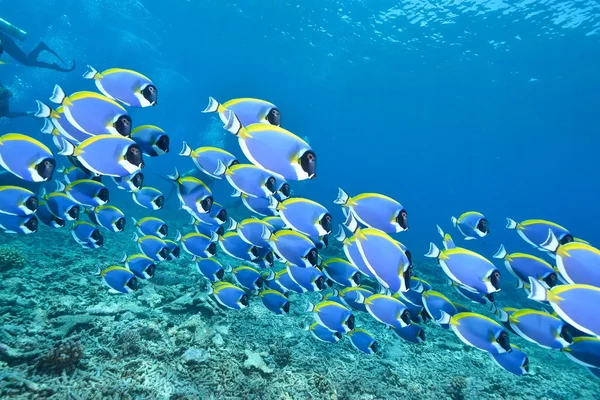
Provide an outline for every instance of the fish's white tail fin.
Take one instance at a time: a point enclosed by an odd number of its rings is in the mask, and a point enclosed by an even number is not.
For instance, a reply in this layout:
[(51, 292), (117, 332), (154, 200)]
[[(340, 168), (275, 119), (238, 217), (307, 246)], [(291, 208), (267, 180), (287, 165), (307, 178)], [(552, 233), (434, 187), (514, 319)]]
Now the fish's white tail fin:
[(457, 217), (456, 219), (453, 215), (451, 218), (451, 222), (454, 227), (456, 227), (458, 222)]
[(54, 190), (54, 192), (63, 192), (66, 188), (65, 184), (60, 181), (57, 180), (55, 181), (56, 187)]
[(302, 329), (305, 331), (309, 331), (310, 329), (310, 324), (308, 323), (306, 323), (304, 324)]
[(232, 197), (236, 197), (237, 198), (242, 197), (242, 192), (238, 189), (234, 188), (234, 190), (230, 196)]
[(267, 227), (263, 226), (261, 235), (262, 239), (267, 240), (265, 241), (270, 241), (272, 237), (273, 233)]
[(518, 223), (514, 220), (510, 218), (505, 218), (507, 219), (507, 223), (506, 228), (509, 229), (517, 229), (518, 225)]
[(216, 166), (214, 173), (213, 171), (213, 175), (219, 176), (224, 174), (225, 173), (227, 168), (225, 164), (220, 160), (218, 160), (217, 167)]
[(58, 154), (62, 155), (67, 156), (73, 155), (75, 151), (75, 146), (70, 142), (61, 137), (57, 136), (53, 137), (55, 138), (54, 142), (58, 149), (59, 149)]
[(56, 130), (50, 119), (46, 118), (45, 120), (44, 118), (44, 124), (40, 131), (41, 133), (48, 134), (52, 135)]
[(205, 292), (209, 295), (213, 294), (214, 292), (214, 290), (212, 284), (209, 282), (208, 281), (205, 287)]
[(493, 258), (502, 259), (503, 259), (507, 256), (507, 252), (504, 247), (501, 243), (499, 250), (493, 256)]
[(90, 65), (87, 65), (87, 67), (86, 71), (83, 75), (82, 77), (85, 79), (95, 79), (98, 73), (98, 72), (95, 68)]
[(425, 254), (425, 257), (434, 258), (438, 258), (440, 254), (440, 250), (439, 249), (434, 243), (430, 243), (430, 247), (428, 253)]
[(530, 293), (528, 294), (528, 298), (537, 301), (547, 301), (548, 297), (548, 293), (547, 289), (542, 286), (535, 278), (529, 276), (530, 289)]
[(314, 304), (309, 301), (308, 302), (308, 303), (305, 309), (305, 312), (313, 312), (315, 307)]
[(192, 150), (190, 146), (184, 141), (183, 143), (183, 147), (179, 154), (181, 156), (191, 156), (192, 152)]
[(139, 238), (138, 234), (134, 232), (132, 236), (132, 240), (135, 242), (136, 242), (140, 239)]
[(521, 279), (517, 278), (517, 282), (516, 287), (517, 289), (521, 289), (524, 288), (524, 283)]
[(358, 292), (357, 293), (356, 297), (355, 302), (359, 304), (364, 304), (366, 300), (365, 296), (362, 293)]
[(344, 205), (346, 204), (349, 198), (348, 194), (340, 188), (338, 188), (338, 193), (337, 197), (334, 201), (335, 204)]
[(181, 176), (177, 168), (175, 168), (174, 173), (170, 175), (167, 175), (168, 178), (173, 181), (177, 181), (179, 180)]
[(560, 246), (560, 242), (552, 231), (553, 230), (549, 229), (547, 238), (545, 242), (541, 244), (542, 248), (549, 251), (553, 253), (557, 253), (556, 252)]
[(441, 316), (436, 322), (441, 325), (444, 324), (449, 324), (451, 319), (451, 315), (444, 311), (441, 311)]
[(219, 241), (219, 235), (214, 231), (213, 230), (210, 238), (210, 242), (215, 242)]
[(340, 225), (338, 225), (338, 231), (334, 236), (335, 239), (340, 242), (344, 242), (346, 240), (347, 236), (345, 232), (343, 227)]
[(436, 225), (438, 234), (443, 238), (445, 237), (445, 234), (441, 227), (438, 225)]
[(228, 220), (230, 221), (229, 225), (226, 230), (227, 231), (232, 231), (237, 229), (238, 223), (234, 220), (231, 218)]
[(52, 117), (55, 112), (46, 104), (38, 100), (36, 100), (37, 108), (36, 112), (34, 113), (34, 117), (39, 118), (48, 118)]
[(275, 277), (275, 275), (273, 271), (271, 270), (269, 270), (268, 275), (264, 278), (266, 281), (270, 281), (274, 279)]
[(62, 88), (58, 85), (55, 85), (53, 91), (52, 96), (48, 99), (52, 102), (56, 104), (63, 104), (63, 102), (66, 98), (67, 97), (65, 93)]
[(181, 232), (178, 230), (174, 241), (176, 242), (180, 242), (182, 238)]
[(359, 229), (358, 221), (354, 216), (352, 212), (349, 212), (346, 219), (344, 223), (344, 225), (349, 230), (354, 233)]
[(213, 113), (218, 111), (221, 104), (212, 97), (209, 97), (208, 104), (206, 108), (201, 112), (206, 113)]
[(268, 208), (276, 211), (279, 206), (280, 202), (272, 196), (271, 195), (268, 199), (269, 202), (268, 207)]
[(125, 253), (123, 253), (123, 255), (120, 260), (120, 263), (125, 263), (128, 257), (129, 256)]
[(193, 215), (190, 215), (190, 219), (188, 223), (190, 225), (194, 225), (194, 226), (199, 224), (199, 223)]
[(226, 122), (223, 128), (231, 133), (236, 136), (238, 136), (243, 128), (242, 124), (241, 123), (238, 118), (233, 111), (229, 110), (228, 109), (225, 113)]
[(137, 226), (137, 222), (138, 223), (136, 219), (133, 217), (131, 217), (132, 223), (134, 226)]

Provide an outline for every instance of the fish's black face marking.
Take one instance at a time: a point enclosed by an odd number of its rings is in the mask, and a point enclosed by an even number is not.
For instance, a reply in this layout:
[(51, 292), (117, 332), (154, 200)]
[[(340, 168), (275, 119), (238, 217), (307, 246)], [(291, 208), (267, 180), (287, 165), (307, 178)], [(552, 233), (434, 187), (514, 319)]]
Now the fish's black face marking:
[(154, 203), (158, 209), (162, 209), (164, 205), (164, 200), (165, 202), (164, 196), (160, 195), (162, 196), (158, 196), (154, 201)]
[(360, 285), (361, 279), (360, 273), (357, 272), (352, 275), (351, 279), (356, 285)]
[(168, 259), (169, 253), (169, 249), (165, 247), (161, 249), (158, 254), (161, 259), (166, 260)]
[(23, 225), (28, 229), (28, 230), (34, 233), (37, 232), (38, 228), (38, 221), (37, 217), (33, 216)]
[(350, 330), (354, 330), (355, 326), (355, 318), (353, 314), (348, 317), (346, 324)]
[(208, 196), (200, 202), (201, 207), (206, 213), (210, 212), (211, 209), (214, 202), (214, 200), (212, 196)]
[(490, 276), (490, 282), (492, 285), (496, 290), (500, 290), (500, 273), (498, 270), (494, 270)]
[(100, 237), (99, 238), (95, 243), (99, 248), (103, 246), (104, 242), (104, 238), (100, 233)]
[(509, 335), (506, 331), (502, 331), (502, 332), (498, 338), (497, 341), (503, 349), (507, 352), (512, 352), (512, 349), (510, 345)]
[(266, 117), (267, 121), (272, 125), (276, 126), (280, 126), (281, 118), (280, 111), (276, 108), (272, 108), (269, 112)]
[(401, 315), (401, 320), (407, 325), (409, 325), (411, 323), (411, 319), (410, 312), (407, 310), (405, 310)]
[(229, 167), (240, 164), (240, 162), (236, 159), (235, 159), (231, 161), (229, 165)]
[(486, 218), (482, 218), (479, 222), (477, 226), (477, 229), (481, 232), (485, 234), (488, 234), (489, 232), (489, 223), (487, 219)]
[(261, 277), (259, 277), (256, 281), (255, 283), (256, 287), (260, 289), (261, 288), (262, 288), (264, 283), (264, 279)]
[(219, 281), (223, 279), (225, 273), (224, 269), (220, 268), (222, 269), (219, 269), (215, 275), (217, 279), (218, 281), (219, 279)]
[(162, 224), (158, 230), (158, 232), (163, 236), (167, 236), (168, 234), (168, 226), (166, 224)]
[(286, 314), (289, 313), (290, 309), (290, 302), (288, 301), (287, 300), (283, 306), (283, 310)]
[(156, 146), (161, 150), (166, 153), (168, 153), (170, 149), (170, 140), (169, 136), (166, 135), (162, 135), (156, 143)]
[(426, 341), (425, 337), (425, 333), (423, 329), (419, 329), (419, 334), (418, 332), (417, 337), (421, 339), (424, 343), (425, 339)]
[(550, 273), (548, 276), (543, 279), (544, 281), (548, 286), (550, 288), (554, 287), (557, 283), (558, 282), (558, 278), (556, 273)]
[(28, 198), (24, 205), (29, 210), (34, 212), (37, 211), (39, 203), (38, 199), (36, 196), (32, 196)]
[(333, 280), (329, 279), (327, 279), (325, 283), (328, 285), (326, 286), (333, 287), (335, 283)]
[(319, 290), (323, 290), (325, 287), (325, 280), (323, 276), (320, 276), (315, 282), (315, 284), (318, 289)]
[(158, 94), (157, 89), (155, 85), (149, 84), (141, 91), (142, 96), (149, 102), (151, 106), (156, 106), (157, 104), (157, 98)]
[(67, 211), (67, 213), (72, 220), (76, 220), (79, 218), (80, 212), (80, 208), (77, 206), (73, 206), (72, 208)]
[(324, 230), (328, 233), (332, 232), (333, 222), (331, 214), (327, 213), (321, 218), (320, 224)]
[(574, 237), (570, 234), (565, 234), (559, 241), (561, 245), (563, 245), (574, 241)]
[(98, 198), (102, 201), (106, 203), (109, 202), (109, 192), (107, 188), (102, 188), (98, 193)]
[(525, 371), (525, 372), (529, 372), (529, 365), (530, 365), (528, 357), (526, 356), (524, 361), (522, 367)]
[(114, 124), (114, 126), (118, 133), (123, 136), (128, 137), (130, 136), (132, 128), (132, 120), (130, 116), (128, 115), (121, 115), (119, 117)]
[(410, 251), (406, 249), (405, 254), (409, 262), (409, 266), (412, 267), (412, 255)]
[(181, 251), (179, 247), (174, 247), (171, 251), (170, 253), (172, 257), (176, 259), (179, 258), (180, 254), (180, 250)]
[(314, 248), (310, 250), (307, 255), (306, 258), (312, 266), (316, 266), (318, 262), (318, 250), (315, 248)]
[(99, 230), (95, 229), (90, 236), (90, 239), (95, 242), (98, 242), (102, 237), (102, 236)]
[(486, 297), (489, 301), (493, 303), (495, 300), (494, 293), (491, 293), (487, 294), (483, 297)]
[(564, 325), (561, 330), (560, 335), (560, 337), (564, 339), (569, 344), (573, 342), (573, 338), (570, 331), (566, 325)]
[(126, 223), (126, 221), (124, 217), (122, 217), (118, 219), (115, 224), (116, 229), (120, 232), (123, 231)]
[(284, 197), (289, 198), (291, 194), (291, 187), (286, 181), (281, 187), (279, 191)]
[(322, 238), (323, 244), (324, 242), (325, 247), (328, 247), (329, 243), (329, 235), (324, 235)]
[(132, 144), (128, 148), (124, 158), (131, 164), (137, 167), (142, 167), (143, 165), (143, 156), (141, 151), (138, 145), (136, 144)]
[(407, 210), (402, 209), (396, 218), (396, 221), (399, 225), (405, 231), (409, 229), (408, 222), (408, 215), (406, 211)]
[(403, 275), (403, 279), (405, 280), (407, 288), (408, 287), (410, 287), (410, 279), (412, 275), (412, 267), (409, 266), (404, 272)]
[(246, 307), (249, 305), (249, 298), (247, 294), (243, 294), (240, 300), (240, 302), (241, 304)]
[(251, 250), (250, 248), (250, 252), (255, 258), (259, 257), (259, 251), (257, 247), (256, 246), (252, 246)]
[(62, 228), (62, 227), (66, 226), (66, 221), (62, 219), (55, 217), (53, 217), (52, 220), (57, 226)]
[(226, 222), (228, 219), (228, 214), (226, 210), (225, 209), (221, 209), (215, 218), (222, 222)]
[(213, 257), (217, 252), (217, 246), (214, 242), (209, 245), (207, 250), (209, 254), (211, 254)]
[(267, 180), (265, 184), (266, 188), (270, 191), (269, 192), (273, 194), (277, 192), (276, 185), (276, 180), (274, 177), (270, 176)]
[(316, 167), (317, 161), (316, 154), (311, 150), (307, 150), (300, 158), (300, 164), (303, 171), (308, 174), (309, 179), (313, 179), (316, 178)]
[(373, 352), (376, 353), (378, 352), (378, 344), (375, 340), (371, 345), (370, 347)]
[(49, 180), (51, 179), (56, 166), (56, 161), (52, 158), (47, 158), (43, 160), (36, 166), (36, 172), (45, 180)]
[(146, 269), (146, 274), (151, 278), (155, 275), (156, 269), (156, 265), (154, 264), (150, 264)]
[(267, 262), (270, 266), (271, 265), (274, 263), (274, 256), (272, 251), (268, 252), (264, 258)]
[(131, 180), (132, 183), (135, 188), (140, 189), (143, 187), (144, 178), (144, 174), (140, 172), (137, 172)]
[(432, 320), (432, 318), (426, 310), (424, 307), (421, 312), (421, 317), (424, 323), (425, 322), (429, 320)]
[(132, 277), (127, 283), (126, 286), (132, 290), (133, 291), (137, 290), (138, 286), (138, 281), (136, 277)]
[(224, 235), (225, 231), (224, 227), (223, 226), (219, 226), (219, 227), (216, 231), (217, 235), (221, 236)]
[(335, 332), (334, 335), (339, 341), (342, 337), (342, 334), (339, 332)]

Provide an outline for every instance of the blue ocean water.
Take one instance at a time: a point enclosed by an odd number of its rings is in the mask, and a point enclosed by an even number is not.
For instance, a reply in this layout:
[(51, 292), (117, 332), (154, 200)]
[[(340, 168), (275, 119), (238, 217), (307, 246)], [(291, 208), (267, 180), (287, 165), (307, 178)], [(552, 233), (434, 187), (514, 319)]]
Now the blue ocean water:
[[(319, 156), (317, 179), (292, 184), (294, 196), (311, 198), (333, 210), (337, 222), (344, 220), (339, 208), (332, 205), (339, 186), (351, 195), (366, 192), (379, 192), (399, 200), (410, 214), (410, 230), (397, 237), (410, 248), (415, 262), (423, 262), (430, 241), (437, 241), (436, 223), (454, 235), (464, 245), (449, 219), (471, 210), (482, 211), (490, 221), (491, 235), (468, 246), (490, 258), (502, 242), (510, 252), (531, 250), (514, 232), (504, 229), (506, 216), (519, 221), (532, 218), (548, 219), (567, 227), (575, 236), (600, 246), (598, 197), (600, 80), (600, 5), (593, 1), (391, 1), (217, 2), (186, 0), (76, 1), (0, 0), (0, 16), (29, 32), (24, 47), (31, 47), (42, 39), (67, 59), (76, 59), (78, 68), (70, 74), (3, 64), (0, 82), (13, 92), (12, 109), (35, 110), (35, 100), (49, 98), (56, 83), (69, 93), (94, 87), (80, 77), (88, 63), (100, 70), (112, 67), (131, 68), (151, 77), (161, 90), (157, 108), (131, 110), (134, 125), (155, 124), (168, 131), (173, 151), (149, 163), (143, 171), (153, 185), (167, 192), (170, 184), (155, 176), (194, 168), (192, 162), (177, 155), (183, 139), (195, 148), (204, 145), (220, 146), (243, 158), (235, 137), (222, 130), (219, 118), (202, 114), (209, 95), (221, 101), (239, 97), (256, 97), (274, 102), (282, 112), (282, 126), (307, 140)], [(0, 132), (23, 132), (51, 145), (51, 139), (38, 132), (42, 123), (33, 119), (0, 120)], [(218, 186), (214, 198), (230, 205), (229, 187)], [(128, 201), (132, 214), (143, 215)], [(177, 204), (166, 204), (175, 213)], [(116, 199), (129, 197), (119, 193)]]

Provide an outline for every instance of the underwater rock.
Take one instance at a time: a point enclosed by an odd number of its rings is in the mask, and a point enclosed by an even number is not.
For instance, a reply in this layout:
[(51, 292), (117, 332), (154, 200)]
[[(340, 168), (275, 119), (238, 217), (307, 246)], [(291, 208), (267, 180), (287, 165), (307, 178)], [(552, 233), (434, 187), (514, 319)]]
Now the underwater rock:
[(257, 370), (263, 373), (268, 374), (273, 373), (273, 369), (268, 367), (260, 354), (246, 349), (245, 352), (247, 358), (242, 365), (245, 370)]
[(191, 348), (187, 350), (186, 350), (184, 354), (183, 355), (184, 361), (187, 363), (194, 363), (198, 364), (203, 363), (209, 360), (209, 356), (207, 352), (205, 350), (196, 348)]
[(222, 347), (224, 343), (223, 337), (218, 333), (217, 333), (213, 336), (212, 340), (212, 343), (217, 347)]
[(78, 315), (64, 315), (54, 319), (51, 323), (58, 325), (62, 325), (56, 329), (52, 336), (58, 337), (62, 339), (67, 337), (74, 333), (84, 330), (90, 329), (94, 327), (93, 321), (94, 317), (84, 314)]
[(39, 350), (35, 350), (28, 352), (22, 352), (18, 350), (12, 348), (5, 344), (0, 343), (0, 361), (6, 362), (7, 365), (11, 366), (20, 364), (27, 363), (35, 359), (40, 355), (41, 351)]
[(11, 268), (21, 268), (25, 266), (26, 260), (24, 254), (19, 250), (15, 248), (7, 247), (0, 247), (0, 271), (7, 270)]

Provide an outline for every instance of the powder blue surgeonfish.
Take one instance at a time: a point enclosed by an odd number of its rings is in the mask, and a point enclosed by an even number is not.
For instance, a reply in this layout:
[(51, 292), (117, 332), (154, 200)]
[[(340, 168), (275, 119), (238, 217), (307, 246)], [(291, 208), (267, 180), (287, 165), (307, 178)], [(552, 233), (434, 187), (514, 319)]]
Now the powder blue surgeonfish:
[(133, 240), (137, 243), (139, 248), (142, 253), (156, 261), (163, 261), (168, 259), (169, 249), (166, 243), (161, 239), (155, 236), (150, 235), (139, 237), (135, 232), (133, 235)]
[(500, 291), (500, 274), (497, 268), (489, 260), (475, 252), (462, 248), (455, 248), (441, 251), (431, 242), (429, 252), (424, 256), (432, 258), (437, 258), (441, 267), (448, 277), (455, 282), (475, 292), (482, 294), (487, 294)]
[(467, 312), (459, 313), (453, 316), (442, 311), (443, 317), (437, 322), (441, 324), (449, 324), (451, 328), (463, 343), (489, 353), (493, 354), (511, 352), (510, 340), (508, 334), (499, 323), (485, 316), (475, 313)]
[(144, 166), (143, 155), (138, 145), (130, 138), (110, 134), (93, 136), (75, 147), (67, 141), (63, 141), (63, 145), (62, 150), (58, 153), (67, 156), (73, 156), (88, 170), (98, 175), (103, 175), (117, 177), (123, 177), (128, 176), (137, 172)]
[(209, 102), (203, 113), (218, 113), (223, 123), (227, 124), (227, 118), (226, 111), (233, 112), (242, 126), (246, 127), (252, 124), (263, 123), (276, 126), (280, 126), (280, 113), (277, 107), (273, 104), (267, 101), (251, 98), (243, 98), (233, 99), (221, 104), (211, 97), (209, 97)]
[(516, 230), (520, 237), (525, 241), (537, 249), (545, 251), (541, 246), (548, 239), (548, 231), (551, 230), (558, 239), (561, 244), (565, 244), (574, 240), (573, 235), (565, 228), (553, 222), (539, 219), (533, 219), (520, 222), (507, 218), (506, 229)]
[(290, 291), (300, 294), (305, 293), (307, 290), (294, 281), (286, 269), (282, 269), (276, 273), (273, 279), (267, 279), (266, 282), (268, 287), (274, 290), (280, 291), (282, 293), (286, 293)]
[(579, 242), (571, 242), (562, 244), (550, 229), (548, 237), (541, 247), (555, 254), (557, 267), (562, 277), (570, 284), (588, 284), (593, 286), (600, 287), (600, 250), (588, 244)]
[(548, 290), (535, 279), (530, 278), (531, 289), (528, 298), (538, 301), (548, 301), (560, 318), (577, 329), (585, 333), (598, 337), (600, 337), (600, 319), (596, 307), (590, 305), (600, 304), (600, 288), (594, 286), (581, 284), (558, 285)]
[(57, 217), (50, 212), (45, 201), (40, 201), (39, 206), (36, 212), (36, 215), (41, 222), (46, 225), (53, 228), (61, 228), (66, 225), (66, 221), (63, 219)]
[[(458, 312), (454, 305), (446, 296), (439, 292), (431, 290), (422, 292), (423, 305), (429, 317), (437, 323), (443, 318), (444, 313), (454, 317)], [(448, 329), (449, 327), (448, 323), (440, 324), (444, 329)]]
[(227, 269), (222, 266), (216, 259), (212, 258), (198, 258), (195, 265), (198, 271), (207, 279), (212, 282), (216, 282), (222, 280)]
[(600, 339), (592, 337), (575, 337), (569, 347), (562, 349), (567, 357), (573, 361), (585, 367), (594, 368), (600, 368)]
[(242, 125), (234, 113), (227, 109), (227, 122), (224, 128), (236, 136), (244, 154), (252, 164), (278, 175), (289, 181), (312, 179), (316, 177), (317, 163), (317, 156), (308, 143), (292, 133), (280, 127), (260, 123), (247, 126)]
[(487, 219), (482, 213), (471, 211), (462, 214), (458, 218), (452, 217), (451, 221), (454, 227), (458, 229), (464, 237), (465, 240), (473, 240), (484, 237), (489, 233), (489, 223)]
[(110, 199), (109, 192), (105, 185), (95, 180), (83, 179), (70, 183), (66, 188), (63, 184), (59, 182), (59, 187), (58, 191), (64, 191), (67, 196), (80, 205), (90, 207), (95, 207), (103, 205), (109, 202)]
[(290, 230), (282, 230), (275, 232), (265, 229), (263, 237), (270, 243), (271, 247), (280, 258), (293, 265), (304, 267), (316, 266), (319, 261), (318, 251), (315, 247), (313, 242), (307, 237), (301, 233)]
[(238, 223), (231, 225), (229, 229), (236, 229), (240, 237), (246, 242), (252, 245), (263, 248), (270, 247), (269, 242), (263, 237), (265, 228), (272, 232), (276, 229), (273, 226), (263, 220), (255, 218), (247, 218)]
[(135, 254), (128, 257), (125, 253), (121, 260), (121, 263), (132, 272), (133, 272), (135, 276), (141, 279), (148, 279), (152, 278), (155, 274), (156, 270), (156, 265), (154, 260), (142, 254)]
[(338, 195), (334, 203), (341, 205), (346, 216), (347, 220), (345, 224), (351, 231), (355, 231), (358, 227), (356, 220), (365, 226), (378, 229), (388, 234), (400, 232), (408, 230), (408, 214), (402, 205), (395, 200), (386, 196), (375, 193), (366, 193), (360, 194), (351, 198), (349, 195), (340, 188), (338, 191)]
[(368, 298), (376, 293), (369, 287), (363, 286), (358, 286), (356, 287), (350, 287), (342, 289), (339, 293), (344, 302), (348, 305), (353, 309), (360, 311), (367, 312), (366, 306), (364, 304), (364, 298)]
[(110, 98), (119, 101), (128, 106), (135, 107), (143, 107), (156, 106), (158, 93), (157, 88), (149, 78), (135, 71), (126, 69), (117, 68), (113, 68), (100, 72), (89, 65), (82, 78), (94, 80), (96, 86), (101, 93)]
[(143, 187), (144, 179), (144, 174), (141, 172), (137, 172), (131, 175), (123, 177), (111, 177), (113, 181), (119, 189), (124, 190), (131, 192), (137, 191)]
[(103, 283), (110, 288), (108, 292), (116, 294), (126, 294), (138, 289), (138, 284), (136, 276), (127, 268), (119, 266), (111, 266), (98, 273), (102, 278)]
[(43, 188), (40, 193), (40, 198), (44, 199), (47, 209), (57, 218), (68, 221), (73, 221), (78, 219), (80, 214), (80, 206), (66, 195), (64, 192), (54, 192), (47, 194)]
[(529, 360), (526, 354), (518, 347), (512, 344), (511, 345), (511, 351), (503, 353), (490, 353), (492, 360), (499, 366), (505, 370), (511, 373), (519, 376), (527, 374), (529, 370)]
[(43, 182), (51, 179), (56, 167), (56, 162), (51, 151), (45, 145), (38, 141), (25, 135), (17, 133), (11, 133), (0, 136), (0, 166), (12, 174), (26, 181), (33, 182)]
[(157, 236), (162, 239), (168, 235), (168, 226), (163, 220), (156, 217), (146, 217), (139, 220), (139, 221), (132, 217), (132, 221), (135, 228), (139, 231), (142, 236), (149, 235)]
[(245, 207), (250, 211), (261, 216), (277, 216), (278, 212), (276, 211), (277, 201), (272, 197), (262, 197), (258, 198), (249, 196), (243, 193), (241, 193), (240, 197)]
[(402, 328), (394, 327), (393, 329), (394, 333), (401, 338), (409, 342), (414, 343), (421, 343), (425, 341), (425, 333), (423, 329), (419, 325), (415, 324), (411, 324)]
[(486, 305), (490, 302), (494, 302), (495, 298), (494, 297), (494, 293), (482, 294), (478, 292), (474, 292), (469, 288), (467, 288), (455, 282), (448, 278), (448, 283), (455, 289), (458, 294), (472, 302), (477, 303), (482, 305)]
[(183, 148), (179, 154), (181, 156), (190, 157), (198, 169), (211, 177), (218, 179), (222, 179), (227, 169), (239, 163), (236, 157), (232, 154), (219, 148), (213, 147), (200, 147), (194, 150), (184, 141), (183, 144)]
[[(103, 95), (93, 92), (83, 91), (67, 96), (60, 86), (55, 85), (53, 93), (50, 99), (53, 103), (62, 105), (64, 114), (72, 125), (79, 130), (94, 135), (102, 135), (107, 134), (129, 136), (132, 128), (132, 122), (131, 118), (123, 107), (113, 100)], [(37, 103), (42, 106), (37, 115), (46, 117), (48, 113), (47, 106), (42, 103)]]
[(347, 334), (352, 344), (356, 349), (364, 353), (369, 354), (373, 354), (377, 352), (378, 348), (377, 343), (375, 339), (370, 333), (365, 330), (357, 328)]
[(52, 110), (48, 105), (36, 100), (38, 109), (34, 116), (38, 118), (44, 118), (44, 124), (40, 132), (46, 134), (51, 135), (54, 144), (60, 147), (61, 139), (64, 139), (74, 144), (78, 144), (91, 137), (95, 135), (94, 134), (82, 131), (73, 125), (68, 119), (64, 113), (64, 107), (60, 106), (56, 110)]
[(307, 324), (304, 326), (304, 330), (309, 331), (314, 338), (320, 341), (328, 343), (337, 343), (342, 337), (342, 333), (337, 331), (333, 331), (317, 322), (312, 323), (314, 324)]
[(405, 304), (399, 300), (391, 296), (380, 294), (375, 294), (367, 298), (361, 298), (362, 294), (359, 296), (358, 303), (362, 302), (371, 316), (382, 323), (395, 328), (401, 328), (411, 324), (410, 314)]
[(277, 191), (276, 186), (276, 179), (272, 174), (252, 164), (236, 164), (226, 170), (225, 177), (235, 191), (233, 196), (238, 197), (243, 193), (251, 197), (268, 197), (273, 195)]
[(214, 256), (218, 250), (215, 242), (219, 240), (219, 236), (214, 233), (212, 237), (208, 237), (202, 234), (195, 232), (189, 233), (183, 236), (178, 232), (175, 242), (180, 242), (184, 250), (195, 258), (208, 258)]
[(58, 168), (56, 171), (62, 175), (62, 177), (67, 184), (69, 184), (75, 181), (83, 179), (89, 179), (93, 178), (93, 175), (75, 166), (68, 167), (70, 168), (62, 167)]
[(280, 315), (289, 313), (290, 307), (290, 303), (286, 296), (280, 292), (272, 289), (260, 291), (259, 296), (262, 301), (264, 306), (269, 310), (275, 314)]
[(523, 338), (540, 346), (549, 349), (561, 349), (569, 346), (573, 339), (565, 322), (558, 318), (546, 312), (529, 309), (521, 309), (510, 314), (509, 318), (509, 322), (514, 332)]
[(361, 273), (373, 279), (378, 280), (374, 273), (370, 270), (362, 256), (360, 249), (358, 245), (356, 236), (346, 237), (344, 229), (340, 226), (339, 231), (335, 236), (338, 241), (342, 242), (343, 246), (344, 253), (348, 260), (355, 266), (359, 269)]
[(244, 241), (237, 232), (228, 232), (221, 236), (218, 241), (219, 245), (224, 252), (232, 257), (245, 261), (255, 262), (259, 257), (258, 248)]
[(88, 212), (88, 216), (92, 222), (112, 232), (122, 232), (125, 227), (126, 221), (124, 213), (119, 209), (110, 205), (104, 205), (92, 208)]
[(21, 216), (30, 215), (36, 212), (39, 207), (39, 201), (36, 195), (32, 191), (16, 186), (0, 186), (0, 213)]
[(525, 283), (528, 283), (529, 277), (533, 277), (548, 288), (554, 287), (558, 283), (558, 276), (555, 270), (549, 263), (542, 259), (525, 253), (516, 253), (508, 254), (504, 246), (501, 244), (499, 251), (492, 257), (504, 260), (505, 266), (509, 272), (517, 278), (518, 282), (518, 288), (522, 288)]
[[(240, 266), (232, 270), (232, 275), (237, 284), (243, 288), (252, 291), (256, 291), (262, 288), (265, 278), (261, 272), (249, 266)], [(274, 275), (271, 271), (272, 276)]]
[(346, 307), (338, 303), (330, 301), (325, 301), (314, 305), (309, 301), (305, 312), (310, 312), (314, 313), (315, 318), (319, 324), (320, 324), (331, 331), (342, 333), (346, 333), (354, 329), (355, 325), (355, 318), (351, 311)]
[(333, 258), (323, 262), (322, 264), (323, 272), (328, 278), (342, 286), (347, 287), (354, 287), (360, 285), (360, 272), (356, 266), (349, 262), (340, 258)]
[(242, 309), (247, 307), (249, 303), (249, 300), (248, 296), (244, 290), (228, 282), (220, 281), (207, 285), (207, 294), (212, 294), (219, 304), (231, 309)]
[(164, 205), (165, 200), (164, 196), (161, 191), (155, 188), (146, 186), (140, 189), (132, 191), (132, 197), (135, 203), (143, 207), (151, 210), (155, 210), (162, 209)]
[(211, 191), (207, 185), (199, 179), (192, 176), (181, 176), (176, 168), (174, 174), (168, 176), (177, 186), (177, 191), (178, 197), (181, 203), (181, 207), (193, 216), (197, 213), (201, 214), (210, 212), (214, 201)]
[(70, 229), (73, 237), (82, 247), (91, 248), (98, 248), (103, 246), (104, 240), (103, 236), (95, 225), (89, 222), (85, 221), (77, 221), (73, 223)]
[(321, 271), (314, 267), (302, 267), (294, 265), (288, 265), (287, 268), (288, 274), (292, 280), (307, 292), (314, 292), (323, 290), (325, 287), (325, 277)]
[(22, 216), (7, 214), (0, 214), (0, 229), (6, 233), (29, 234), (37, 232), (39, 223), (38, 219), (35, 214)]
[(170, 138), (165, 132), (165, 131), (158, 127), (153, 125), (143, 125), (135, 128), (131, 133), (131, 137), (139, 146), (143, 154), (150, 157), (156, 157), (168, 153), (170, 149)]
[(332, 230), (332, 217), (328, 210), (320, 204), (308, 199), (302, 198), (291, 198), (280, 203), (277, 207), (279, 215), (288, 227), (311, 237), (318, 237), (329, 234)]

